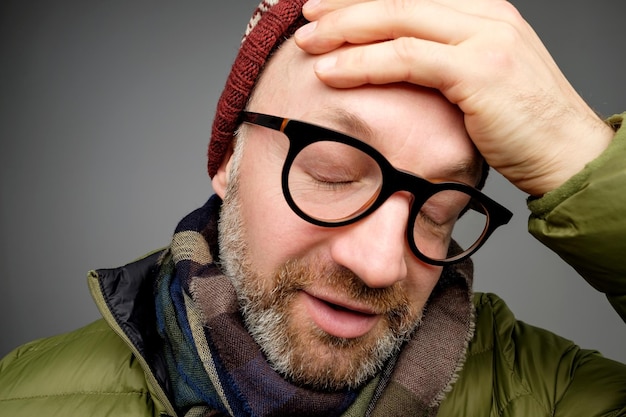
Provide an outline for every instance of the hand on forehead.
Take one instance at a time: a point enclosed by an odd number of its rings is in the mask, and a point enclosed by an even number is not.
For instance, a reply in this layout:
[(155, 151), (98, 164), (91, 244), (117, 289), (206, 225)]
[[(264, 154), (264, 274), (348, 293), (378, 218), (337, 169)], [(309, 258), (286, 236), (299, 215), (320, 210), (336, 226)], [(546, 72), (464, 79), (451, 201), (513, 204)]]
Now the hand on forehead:
[(325, 53), (344, 43), (362, 44), (385, 39), (394, 39), (406, 36), (417, 36), (437, 42), (453, 44), (459, 43), (483, 29), (483, 19), (508, 20), (507, 13), (512, 21), (516, 17), (505, 0), (452, 0), (432, 1), (428, 0), (400, 1), (328, 0), (308, 1), (303, 7), (303, 13), (311, 22), (318, 22), (323, 16), (327, 19), (319, 23), (335, 30), (320, 33), (311, 43), (307, 43), (307, 51), (313, 53)]
[(467, 131), (486, 160), (519, 188), (531, 194), (540, 195), (560, 185), (604, 149), (612, 134), (567, 81), (534, 31), (511, 4), (503, 0), (389, 0), (367, 1), (337, 0), (314, 0), (304, 5), (303, 13), (311, 22), (300, 29), (295, 36), (297, 44), (306, 51), (319, 56), (315, 68), (317, 75), (324, 83), (337, 88), (348, 88), (365, 84), (383, 84), (403, 81), (437, 89), (464, 112)]

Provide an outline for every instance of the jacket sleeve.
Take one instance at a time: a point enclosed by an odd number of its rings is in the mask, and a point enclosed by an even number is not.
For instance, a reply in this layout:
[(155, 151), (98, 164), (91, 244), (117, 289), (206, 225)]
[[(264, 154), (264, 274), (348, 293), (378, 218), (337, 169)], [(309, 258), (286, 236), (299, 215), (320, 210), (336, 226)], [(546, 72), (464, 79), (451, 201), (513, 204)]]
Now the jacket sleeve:
[(626, 323), (626, 126), (621, 126), (626, 113), (612, 117), (608, 121), (617, 131), (609, 148), (580, 172), (559, 188), (538, 199), (528, 201), (531, 212), (529, 223), (529, 231), (539, 240), (554, 251), (573, 267), (596, 289), (606, 294), (608, 300), (621, 317)]
[(596, 351), (582, 349), (570, 341), (545, 329), (538, 328), (517, 319), (502, 299), (493, 294), (476, 293), (474, 297), (476, 320), (475, 334), (468, 347), (465, 362), (451, 391), (442, 403), (438, 415), (449, 417), (607, 417), (626, 416), (626, 365), (604, 357)]

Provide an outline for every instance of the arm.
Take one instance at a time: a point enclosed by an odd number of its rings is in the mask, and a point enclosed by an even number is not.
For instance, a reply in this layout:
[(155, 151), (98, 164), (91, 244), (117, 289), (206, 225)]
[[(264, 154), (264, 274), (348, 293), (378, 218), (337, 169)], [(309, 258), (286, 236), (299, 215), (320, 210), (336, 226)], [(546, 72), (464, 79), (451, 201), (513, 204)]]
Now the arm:
[(529, 230), (538, 239), (557, 253), (572, 266), (595, 288), (605, 294), (622, 319), (626, 322), (626, 220), (626, 126), (621, 126), (624, 115), (615, 116), (608, 121), (616, 128), (619, 128), (611, 145), (602, 155), (590, 163), (581, 171), (560, 187), (539, 199), (529, 200), (529, 207), (532, 213), (529, 222)]

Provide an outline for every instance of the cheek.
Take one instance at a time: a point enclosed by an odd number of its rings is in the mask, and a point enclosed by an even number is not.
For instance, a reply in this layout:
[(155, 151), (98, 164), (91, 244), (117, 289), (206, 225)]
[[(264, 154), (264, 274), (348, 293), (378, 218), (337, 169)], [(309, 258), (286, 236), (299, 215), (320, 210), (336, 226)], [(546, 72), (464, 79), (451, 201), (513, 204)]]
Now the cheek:
[(321, 239), (317, 237), (318, 233), (314, 230), (310, 230), (315, 226), (310, 225), (298, 217), (287, 205), (284, 201), (269, 201), (265, 204), (257, 204), (258, 210), (245, 216), (244, 223), (246, 229), (249, 259), (256, 270), (263, 275), (272, 273), (287, 261), (291, 259), (304, 257), (313, 252)]
[(441, 275), (442, 271), (441, 267), (424, 264), (417, 260), (409, 267), (408, 276), (404, 282), (405, 290), (412, 304), (421, 310), (426, 303), (438, 281)]
[(241, 174), (240, 194), (245, 238), (248, 246), (249, 261), (257, 273), (265, 275), (270, 274), (289, 259), (298, 258), (310, 253), (320, 240), (323, 231), (303, 220), (290, 209), (284, 198), (280, 181), (280, 172), (281, 166), (270, 169), (266, 165), (262, 167), (255, 161), (249, 164), (242, 165)]

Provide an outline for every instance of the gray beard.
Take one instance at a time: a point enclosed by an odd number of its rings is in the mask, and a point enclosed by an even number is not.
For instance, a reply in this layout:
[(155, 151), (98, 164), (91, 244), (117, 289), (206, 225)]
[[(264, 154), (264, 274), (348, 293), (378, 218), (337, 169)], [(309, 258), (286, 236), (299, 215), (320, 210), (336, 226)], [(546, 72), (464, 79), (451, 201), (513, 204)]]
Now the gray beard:
[[(238, 179), (230, 180), (222, 207), (219, 225), (220, 265), (225, 275), (229, 277), (236, 291), (245, 325), (275, 371), (297, 384), (324, 390), (338, 390), (358, 387), (378, 373), (390, 357), (394, 356), (419, 326), (422, 314), (411, 313), (407, 300), (396, 293), (391, 298), (395, 307), (386, 316), (386, 328), (374, 337), (365, 336), (354, 339), (339, 338), (328, 334), (316, 327), (297, 321), (290, 312), (295, 298), (299, 291), (314, 280), (331, 281), (345, 291), (373, 302), (380, 298), (380, 294), (393, 291), (366, 288), (356, 276), (345, 269), (339, 272), (337, 265), (319, 268), (316, 262), (297, 260), (288, 262), (280, 267), (272, 277), (260, 276), (250, 264), (244, 226), (242, 223)], [(272, 280), (268, 290), (267, 280)]]

